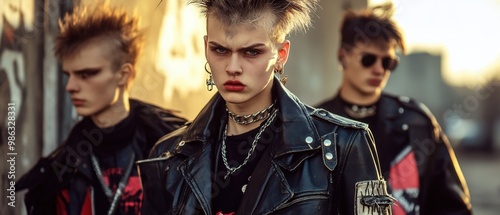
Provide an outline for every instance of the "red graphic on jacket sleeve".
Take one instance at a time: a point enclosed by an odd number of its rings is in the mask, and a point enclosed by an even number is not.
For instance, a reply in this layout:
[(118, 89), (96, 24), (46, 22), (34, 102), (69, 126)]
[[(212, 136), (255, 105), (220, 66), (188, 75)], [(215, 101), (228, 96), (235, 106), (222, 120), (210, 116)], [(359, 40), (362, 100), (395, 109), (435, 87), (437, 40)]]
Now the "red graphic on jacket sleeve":
[(392, 194), (396, 200), (395, 205), (393, 205), (393, 215), (414, 215), (419, 214), (418, 196), (419, 192), (419, 174), (415, 158), (415, 154), (412, 150), (411, 146), (408, 146), (399, 154), (393, 162), (391, 166), (389, 179), (389, 183), (392, 189)]

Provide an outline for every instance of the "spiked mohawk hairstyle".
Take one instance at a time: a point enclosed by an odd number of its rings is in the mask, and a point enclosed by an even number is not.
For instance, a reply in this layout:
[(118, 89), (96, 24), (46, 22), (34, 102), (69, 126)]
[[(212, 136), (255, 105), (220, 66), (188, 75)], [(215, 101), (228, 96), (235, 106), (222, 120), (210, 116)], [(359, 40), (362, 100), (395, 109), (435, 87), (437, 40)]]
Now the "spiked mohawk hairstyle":
[(393, 38), (404, 54), (405, 50), (405, 44), (403, 35), (400, 29), (392, 19), (392, 16), (394, 12), (393, 3), (387, 3), (372, 8), (356, 11), (349, 10), (344, 14), (341, 26), (341, 47), (348, 50), (359, 42), (366, 43), (372, 41), (383, 41), (388, 42)]
[(202, 13), (207, 17), (211, 15), (224, 22), (228, 25), (234, 25), (246, 23), (256, 23), (262, 15), (263, 13), (270, 12), (277, 18), (273, 22), (273, 26), (271, 36), (274, 41), (277, 42), (284, 40), (285, 36), (292, 31), (297, 30), (305, 31), (311, 24), (310, 14), (315, 10), (318, 0), (191, 0), (190, 3), (198, 5), (202, 9)]
[(89, 41), (93, 40), (104, 41), (104, 44), (109, 44), (110, 50), (110, 56), (112, 57), (114, 69), (116, 69), (124, 63), (129, 63), (135, 65), (142, 46), (142, 34), (138, 29), (138, 19), (135, 17), (129, 17), (125, 11), (120, 9), (110, 7), (106, 6), (93, 8), (81, 7), (76, 8), (71, 15), (67, 13), (63, 20), (59, 20), (60, 32), (55, 41), (55, 46), (54, 50), (57, 58), (62, 59), (67, 56), (71, 56)]

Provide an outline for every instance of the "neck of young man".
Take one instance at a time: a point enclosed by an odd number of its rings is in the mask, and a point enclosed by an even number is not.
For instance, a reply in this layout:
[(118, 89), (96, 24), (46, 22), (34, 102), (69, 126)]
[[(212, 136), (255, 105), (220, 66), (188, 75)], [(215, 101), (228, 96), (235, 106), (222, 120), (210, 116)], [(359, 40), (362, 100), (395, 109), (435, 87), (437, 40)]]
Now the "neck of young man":
[(98, 128), (106, 128), (111, 127), (116, 125), (126, 118), (127, 118), (130, 112), (129, 96), (127, 92), (122, 92), (124, 93), (119, 93), (117, 101), (112, 104), (107, 108), (103, 111), (92, 116), (91, 118)]
[(265, 121), (266, 120), (261, 120), (254, 123), (249, 124), (245, 125), (239, 124), (234, 121), (230, 119), (228, 119), (227, 130), (227, 136), (232, 136), (242, 134), (250, 131), (259, 127), (261, 123)]
[(381, 95), (381, 91), (376, 91), (372, 93), (364, 93), (360, 92), (360, 90), (351, 89), (351, 88), (344, 85), (340, 88), (340, 95), (339, 95), (343, 100), (348, 102), (349, 103), (362, 106), (368, 106), (374, 104), (380, 99)]
[[(244, 105), (234, 105), (228, 104), (228, 109), (235, 114), (240, 115), (247, 115), (256, 113), (270, 106), (272, 102), (271, 98), (261, 100), (267, 102), (255, 103), (251, 107)], [(261, 123), (267, 120), (269, 116), (266, 118), (249, 124), (243, 125), (245, 124), (240, 124), (236, 122), (230, 118), (228, 118), (227, 131), (227, 136), (239, 135), (247, 132), (259, 127)]]

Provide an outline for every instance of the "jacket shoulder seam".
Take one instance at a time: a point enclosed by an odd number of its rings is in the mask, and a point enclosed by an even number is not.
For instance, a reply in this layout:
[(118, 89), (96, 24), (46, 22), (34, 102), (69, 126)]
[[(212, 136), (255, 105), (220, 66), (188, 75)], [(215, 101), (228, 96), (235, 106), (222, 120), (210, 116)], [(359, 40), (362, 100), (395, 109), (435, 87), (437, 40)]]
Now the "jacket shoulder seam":
[(425, 104), (416, 100), (413, 98), (405, 96), (398, 96), (387, 94), (383, 94), (390, 99), (394, 100), (401, 105), (414, 111), (426, 118), (430, 123), (435, 124), (435, 116)]
[(337, 125), (340, 126), (366, 130), (367, 128), (368, 130), (368, 124), (358, 121), (341, 116), (330, 112), (326, 110), (321, 108), (316, 109), (310, 114), (321, 119)]

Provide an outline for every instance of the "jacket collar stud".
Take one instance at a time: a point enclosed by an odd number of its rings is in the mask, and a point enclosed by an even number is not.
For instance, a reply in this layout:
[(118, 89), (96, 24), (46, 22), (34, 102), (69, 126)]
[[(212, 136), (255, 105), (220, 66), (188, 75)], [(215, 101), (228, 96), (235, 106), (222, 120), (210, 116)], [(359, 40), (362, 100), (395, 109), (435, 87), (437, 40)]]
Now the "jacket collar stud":
[(313, 138), (311, 136), (307, 136), (305, 139), (305, 141), (307, 144), (311, 144), (313, 142)]
[(328, 146), (327, 147), (331, 145), (332, 143), (330, 139), (325, 139), (323, 142), (324, 146)]

